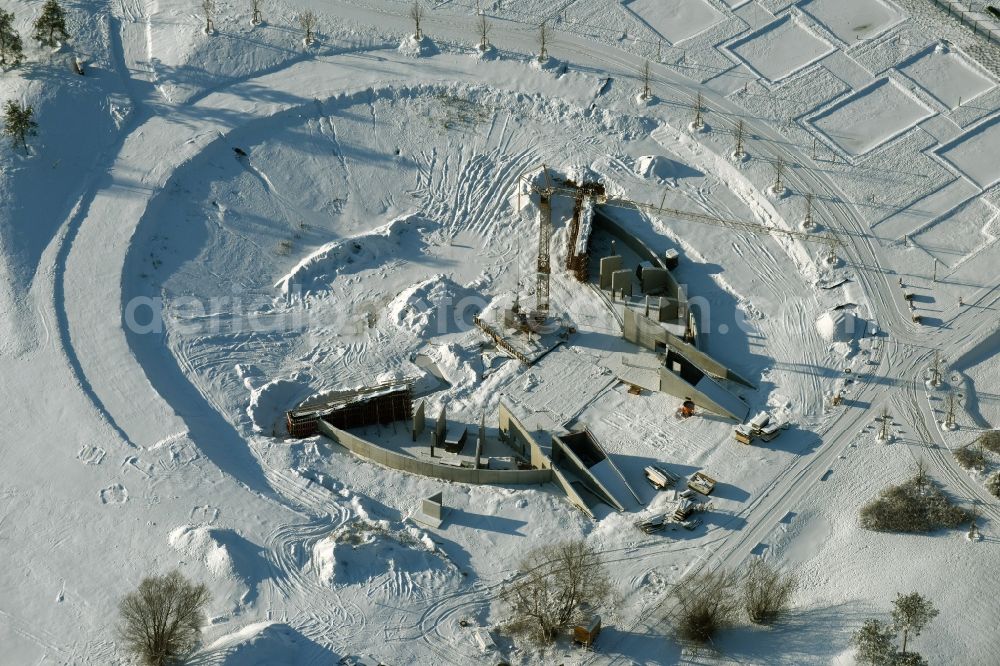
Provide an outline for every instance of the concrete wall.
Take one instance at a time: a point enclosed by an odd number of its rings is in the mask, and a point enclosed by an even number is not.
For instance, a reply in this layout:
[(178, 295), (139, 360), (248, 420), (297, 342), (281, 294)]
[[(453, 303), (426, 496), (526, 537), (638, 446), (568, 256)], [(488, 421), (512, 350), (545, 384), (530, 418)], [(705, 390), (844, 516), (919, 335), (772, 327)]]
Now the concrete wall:
[[(624, 243), (643, 260), (651, 262), (654, 267), (666, 269), (665, 260), (637, 237), (630, 233), (613, 218), (613, 211), (597, 207), (595, 211), (594, 220), (595, 228), (602, 229)], [(686, 303), (687, 299), (684, 291), (671, 273), (667, 271), (662, 289), (664, 294), (674, 300), (674, 306), (668, 310), (670, 319), (660, 319), (664, 321), (686, 318), (688, 310)], [(602, 280), (601, 289), (611, 288), (604, 285)]]
[[(606, 503), (620, 511), (625, 511), (624, 507), (612, 493), (595, 477), (566, 443), (557, 436), (553, 436), (553, 459), (577, 475), (590, 489), (596, 495), (603, 498)], [(598, 450), (604, 451), (598, 446)], [(604, 453), (606, 459), (608, 454)]]
[(504, 434), (509, 445), (516, 449), (521, 451), (523, 455), (528, 457), (532, 466), (541, 469), (551, 469), (551, 460), (531, 433), (510, 411), (501, 401), (499, 408), (499, 429)]
[(719, 415), (732, 419), (737, 422), (742, 422), (746, 414), (736, 414), (716, 402), (678, 375), (663, 367), (660, 372), (660, 391), (677, 397), (690, 399), (695, 405)]
[(612, 215), (604, 206), (596, 206), (594, 220), (598, 229), (603, 229), (614, 236), (644, 260), (650, 261), (656, 266), (666, 268), (665, 263), (663, 259), (640, 239), (627, 231), (623, 226), (613, 219)]
[(693, 345), (671, 334), (658, 324), (636, 312), (630, 308), (626, 308), (624, 314), (623, 337), (627, 340), (642, 347), (657, 351), (657, 343), (672, 349), (703, 371), (711, 376), (739, 383), (750, 388), (756, 388), (754, 384), (739, 375)]
[(421, 460), (386, 449), (343, 430), (337, 428), (320, 419), (319, 424), (320, 432), (357, 455), (369, 460), (393, 469), (438, 479), (463, 483), (476, 484), (540, 484), (554, 480), (551, 469), (525, 470), (495, 470), (454, 467)]
[(441, 410), (435, 424), (435, 429), (433, 435), (433, 446), (436, 448), (442, 448), (444, 447), (447, 430), (447, 425), (446, 406), (442, 406)]
[(616, 271), (621, 269), (622, 259), (620, 255), (607, 256), (600, 260), (600, 271), (599, 286), (605, 290), (610, 290), (612, 286), (612, 274)]
[(483, 449), (486, 443), (485, 414), (480, 418), (481, 420), (478, 429), (478, 434), (475, 453), (475, 465), (478, 470), (481, 466), (481, 458)]
[(425, 426), (425, 402), (421, 401), (414, 413), (412, 429), (412, 440), (415, 442), (419, 436), (423, 433)]
[(646, 294), (657, 293), (668, 290), (670, 282), (670, 273), (666, 269), (660, 268), (647, 268), (643, 269), (640, 279), (643, 293)]
[(611, 276), (611, 289), (614, 298), (620, 294), (624, 297), (632, 296), (633, 292), (633, 282), (634, 274), (632, 270), (626, 269), (614, 271)]
[(562, 472), (555, 468), (552, 469), (554, 482), (565, 492), (570, 502), (582, 511), (592, 519), (597, 518), (587, 504), (572, 485)]
[(637, 313), (631, 307), (626, 307), (624, 311), (623, 337), (628, 341), (648, 349), (661, 351), (668, 346), (672, 338), (679, 341), (679, 339), (672, 335), (656, 322)]

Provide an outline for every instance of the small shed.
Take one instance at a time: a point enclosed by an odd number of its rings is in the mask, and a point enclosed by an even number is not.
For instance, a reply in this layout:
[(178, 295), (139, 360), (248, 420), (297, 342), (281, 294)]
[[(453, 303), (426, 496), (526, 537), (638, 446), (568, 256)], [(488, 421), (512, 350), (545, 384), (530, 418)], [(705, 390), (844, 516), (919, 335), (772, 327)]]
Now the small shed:
[(593, 615), (588, 623), (577, 625), (574, 629), (574, 642), (582, 645), (586, 647), (591, 647), (600, 633), (602, 627), (601, 623), (601, 619), (599, 615)]

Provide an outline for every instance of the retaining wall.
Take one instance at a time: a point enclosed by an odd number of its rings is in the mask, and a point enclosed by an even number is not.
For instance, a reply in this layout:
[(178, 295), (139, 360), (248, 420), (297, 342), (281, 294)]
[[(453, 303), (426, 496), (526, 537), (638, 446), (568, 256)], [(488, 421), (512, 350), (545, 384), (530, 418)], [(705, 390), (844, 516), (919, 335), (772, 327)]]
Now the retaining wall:
[(390, 468), (423, 476), (462, 483), (477, 484), (540, 484), (552, 481), (552, 473), (551, 469), (527, 470), (498, 470), (463, 468), (429, 462), (389, 450), (336, 427), (320, 419), (318, 425), (320, 432), (357, 455)]

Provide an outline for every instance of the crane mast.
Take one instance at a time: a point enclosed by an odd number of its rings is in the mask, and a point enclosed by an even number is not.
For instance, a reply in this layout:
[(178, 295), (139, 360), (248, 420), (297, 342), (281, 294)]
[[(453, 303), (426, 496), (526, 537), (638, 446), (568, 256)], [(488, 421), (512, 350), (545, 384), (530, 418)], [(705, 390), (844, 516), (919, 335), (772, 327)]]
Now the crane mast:
[(550, 249), (552, 230), (551, 207), (551, 196), (554, 191), (547, 170), (543, 164), (543, 170), (546, 182), (546, 187), (538, 190), (539, 196), (539, 234), (537, 268), (536, 299), (536, 308), (537, 316), (545, 317), (549, 311), (550, 277), (551, 272)]

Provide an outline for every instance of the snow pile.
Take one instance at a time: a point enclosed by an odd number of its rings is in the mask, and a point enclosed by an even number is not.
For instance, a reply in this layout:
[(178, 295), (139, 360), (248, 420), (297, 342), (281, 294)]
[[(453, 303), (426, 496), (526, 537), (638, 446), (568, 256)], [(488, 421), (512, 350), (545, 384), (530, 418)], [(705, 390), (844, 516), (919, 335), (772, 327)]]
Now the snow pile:
[(285, 412), (295, 406), (309, 393), (308, 382), (308, 377), (298, 374), (291, 379), (281, 379), (273, 380), (250, 390), (250, 402), (246, 411), (253, 425), (254, 432), (272, 434), (278, 424), (284, 417)]
[(189, 557), (196, 559), (204, 563), (213, 574), (220, 577), (235, 577), (235, 570), (232, 558), (226, 546), (218, 542), (213, 536), (211, 528), (204, 526), (184, 525), (173, 530), (168, 537), (168, 543), (175, 549), (182, 552)]
[(861, 336), (865, 329), (865, 323), (852, 313), (845, 310), (838, 310), (825, 313), (816, 320), (816, 329), (820, 336), (827, 342), (849, 342)]
[(426, 36), (418, 39), (413, 35), (409, 35), (401, 41), (397, 51), (403, 54), (412, 57), (431, 56), (439, 53), (439, 50), (433, 41)]
[(329, 656), (327, 651), (286, 624), (269, 622), (260, 622), (246, 626), (239, 630), (221, 637), (208, 646), (205, 651), (213, 657), (209, 662), (227, 666), (268, 666), (272, 664), (309, 663), (321, 655)]
[(473, 316), (482, 310), (483, 298), (472, 288), (460, 286), (442, 274), (438, 274), (401, 292), (388, 306), (391, 321), (402, 329), (407, 330), (420, 337), (426, 337), (463, 331), (471, 327)]
[[(387, 521), (371, 521), (361, 517), (338, 529), (315, 544), (312, 551), (312, 565), (324, 585), (369, 585), (376, 590), (386, 586), (385, 592), (391, 594), (411, 595), (424, 588), (431, 593), (456, 574), (456, 568), (436, 546), (427, 534), (413, 526), (393, 531)], [(387, 573), (388, 581), (380, 582)]]
[(399, 217), (367, 234), (326, 244), (303, 259), (287, 274), (274, 285), (287, 299), (292, 299), (296, 291), (300, 289), (302, 298), (313, 291), (324, 290), (337, 276), (379, 266), (389, 258), (398, 259), (402, 256), (420, 254), (424, 246), (426, 233), (438, 225), (414, 213)]
[(602, 182), (603, 176), (593, 166), (579, 164), (569, 167), (566, 173), (565, 178), (578, 184), (593, 182)]
[(472, 56), (477, 59), (484, 60), (493, 60), (498, 58), (498, 53), (492, 44), (486, 44), (484, 49), (481, 44), (477, 44), (475, 48), (472, 51)]
[(551, 56), (547, 56), (541, 60), (536, 56), (530, 59), (530, 68), (540, 71), (547, 71), (564, 72), (566, 69), (566, 65), (560, 60)]
[(662, 182), (676, 177), (676, 171), (674, 162), (666, 157), (660, 156), (642, 156), (637, 159), (635, 165), (635, 172), (642, 177)]
[(479, 374), (482, 370), (482, 356), (476, 347), (468, 349), (457, 343), (452, 343), (445, 345), (437, 345), (427, 354), (433, 359), (446, 381), (450, 382), (453, 388), (451, 396), (454, 399), (465, 399), (474, 391), (479, 381)]

